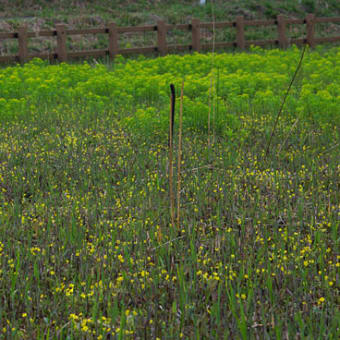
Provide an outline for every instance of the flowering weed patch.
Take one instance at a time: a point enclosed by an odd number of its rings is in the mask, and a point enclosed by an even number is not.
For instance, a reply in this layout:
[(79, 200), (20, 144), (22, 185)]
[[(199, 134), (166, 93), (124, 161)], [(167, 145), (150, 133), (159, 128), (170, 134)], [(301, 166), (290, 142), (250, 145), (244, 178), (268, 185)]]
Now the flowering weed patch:
[[(264, 51), (257, 48), (250, 53), (211, 55), (169, 56), (152, 60), (141, 58), (137, 61), (118, 59), (112, 67), (101, 65), (48, 65), (39, 60), (23, 65), (0, 70), (0, 332), (3, 339), (61, 338), (66, 339), (203, 338), (336, 338), (339, 333), (339, 280), (340, 166), (339, 162), (340, 90), (339, 47), (328, 51), (309, 51), (278, 123), (267, 158), (264, 151), (283, 95), (301, 54), (297, 49)], [(185, 76), (181, 178), (181, 225), (179, 230), (170, 224), (168, 184), (167, 139), (169, 108), (169, 83), (175, 83), (178, 90)], [(207, 140), (210, 92), (211, 96), (211, 142), (209, 148)], [(178, 131), (175, 125), (174, 147)]]

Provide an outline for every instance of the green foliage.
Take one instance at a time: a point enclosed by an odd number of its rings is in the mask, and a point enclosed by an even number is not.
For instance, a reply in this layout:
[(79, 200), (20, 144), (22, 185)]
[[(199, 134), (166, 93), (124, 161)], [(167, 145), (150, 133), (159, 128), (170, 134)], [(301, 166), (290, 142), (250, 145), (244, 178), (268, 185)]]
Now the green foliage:
[[(173, 56), (150, 60), (143, 58), (133, 61), (118, 57), (113, 65), (50, 65), (37, 59), (23, 66), (9, 67), (0, 71), (0, 276), (0, 339), (136, 339), (203, 339), (304, 338), (336, 339), (339, 332), (339, 177), (339, 49), (309, 51), (278, 123), (267, 157), (264, 152), (278, 110), (301, 53), (296, 47), (285, 51), (252, 48), (251, 53)], [(168, 164), (169, 83), (174, 83), (177, 89), (176, 120), (178, 125), (179, 88), (185, 78), (181, 176), (180, 229), (170, 226)], [(176, 124), (174, 140), (174, 160), (177, 165), (178, 128)], [(209, 111), (211, 131), (208, 137)], [(175, 167), (174, 184), (178, 180)]]
[[(250, 54), (244, 53), (235, 55), (221, 54), (215, 56), (198, 54), (182, 56), (171, 55), (164, 58), (149, 60), (142, 58), (135, 60), (116, 59), (112, 73), (103, 65), (91, 66), (86, 63), (82, 65), (71, 65), (63, 64), (50, 66), (46, 63), (36, 59), (22, 67), (15, 66), (4, 69), (0, 72), (0, 91), (1, 119), (15, 118), (25, 114), (36, 107), (44, 105), (48, 109), (58, 105), (70, 105), (76, 107), (87, 105), (92, 110), (112, 109), (117, 112), (130, 111), (129, 119), (125, 120), (136, 133), (144, 126), (152, 133), (159, 130), (166, 130), (166, 124), (169, 101), (169, 83), (173, 82), (179, 87), (182, 79), (185, 78), (184, 128), (207, 132), (209, 107), (210, 106), (211, 125), (219, 135), (234, 133), (240, 133), (241, 126), (238, 115), (252, 111), (274, 114), (278, 110), (284, 93), (295, 69), (300, 53), (297, 48), (292, 48), (287, 51), (272, 50), (266, 51), (254, 47)], [(286, 104), (285, 111), (292, 117), (302, 116), (324, 126), (331, 123), (339, 124), (338, 109), (339, 105), (340, 71), (337, 63), (340, 53), (335, 47), (322, 55), (317, 51), (308, 53), (304, 61), (299, 83), (294, 87)]]

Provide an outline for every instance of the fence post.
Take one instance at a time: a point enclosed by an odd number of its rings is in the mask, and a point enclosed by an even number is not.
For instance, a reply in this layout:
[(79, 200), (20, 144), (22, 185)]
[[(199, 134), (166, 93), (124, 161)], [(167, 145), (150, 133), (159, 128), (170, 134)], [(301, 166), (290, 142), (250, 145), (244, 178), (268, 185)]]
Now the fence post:
[(284, 16), (282, 15), (278, 15), (277, 17), (278, 35), (279, 47), (283, 49), (286, 49), (288, 46), (288, 40), (286, 36), (286, 20)]
[(200, 39), (200, 20), (198, 19), (192, 19), (192, 25), (191, 23), (192, 31), (192, 49), (195, 51), (200, 52), (201, 48)]
[(58, 24), (56, 25), (57, 37), (57, 58), (58, 58), (60, 62), (65, 62), (67, 59), (66, 40), (66, 26), (63, 24)]
[(114, 23), (110, 23), (108, 24), (109, 42), (109, 54), (110, 60), (113, 60), (114, 58), (118, 53), (118, 34), (117, 25)]
[(28, 55), (28, 40), (27, 31), (27, 27), (26, 25), (18, 28), (18, 44), (19, 60), (21, 64), (22, 64), (27, 61)]
[(236, 31), (237, 29), (236, 35), (236, 39), (237, 47), (241, 49), (243, 49), (245, 48), (245, 44), (244, 25), (244, 17), (242, 16), (237, 16), (236, 19)]
[(314, 48), (315, 46), (315, 35), (314, 37), (315, 31), (315, 15), (313, 14), (308, 14), (306, 17), (305, 22), (306, 20), (306, 37), (307, 43), (310, 47)]
[(163, 56), (167, 54), (167, 50), (166, 35), (167, 31), (166, 26), (164, 21), (158, 21), (157, 24), (157, 30), (158, 34), (157, 41), (158, 50), (161, 56)]

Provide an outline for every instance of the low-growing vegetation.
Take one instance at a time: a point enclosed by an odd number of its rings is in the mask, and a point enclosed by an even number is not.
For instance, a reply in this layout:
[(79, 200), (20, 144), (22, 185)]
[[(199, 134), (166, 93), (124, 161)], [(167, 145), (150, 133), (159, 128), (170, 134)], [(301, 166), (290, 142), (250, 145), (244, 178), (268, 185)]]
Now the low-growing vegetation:
[[(337, 339), (340, 333), (339, 280), (340, 166), (339, 162), (340, 92), (340, 48), (307, 51), (276, 128), (268, 154), (265, 152), (282, 99), (302, 53), (295, 47), (285, 51), (254, 48), (248, 53), (174, 56), (152, 59), (125, 60), (119, 56), (112, 65), (70, 64), (49, 65), (37, 59), (24, 65), (0, 69), (0, 337), (7, 339), (132, 339), (275, 338), (280, 339), (303, 338)], [(169, 83), (176, 84), (177, 95), (184, 78), (180, 219), (180, 228), (170, 223), (168, 176), (168, 145)], [(178, 127), (176, 118), (174, 132), (174, 156), (176, 160)]]

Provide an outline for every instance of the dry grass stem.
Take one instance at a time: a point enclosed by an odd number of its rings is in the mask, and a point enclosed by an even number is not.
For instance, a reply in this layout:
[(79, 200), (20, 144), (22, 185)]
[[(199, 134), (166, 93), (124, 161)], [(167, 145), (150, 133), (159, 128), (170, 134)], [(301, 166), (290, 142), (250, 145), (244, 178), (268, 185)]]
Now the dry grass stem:
[(208, 119), (208, 146), (210, 146), (210, 130), (211, 128), (210, 123), (211, 117), (210, 119), (211, 115), (211, 109), (212, 87), (212, 76), (210, 80), (209, 98), (209, 102), (208, 106), (209, 104)]
[(177, 227), (179, 230), (180, 226), (180, 204), (181, 184), (181, 165), (182, 145), (182, 131), (183, 111), (183, 97), (184, 85), (184, 81), (182, 81), (181, 91), (180, 102), (179, 123), (179, 127), (178, 148), (178, 155), (177, 176)]
[(304, 56), (306, 50), (307, 44), (305, 44), (298, 64), (294, 74), (288, 87), (283, 100), (275, 121), (274, 124), (271, 134), (266, 150), (266, 156), (268, 156), (268, 154), (271, 142), (277, 125), (281, 114), (285, 103), (291, 88), (296, 77), (301, 67)]

